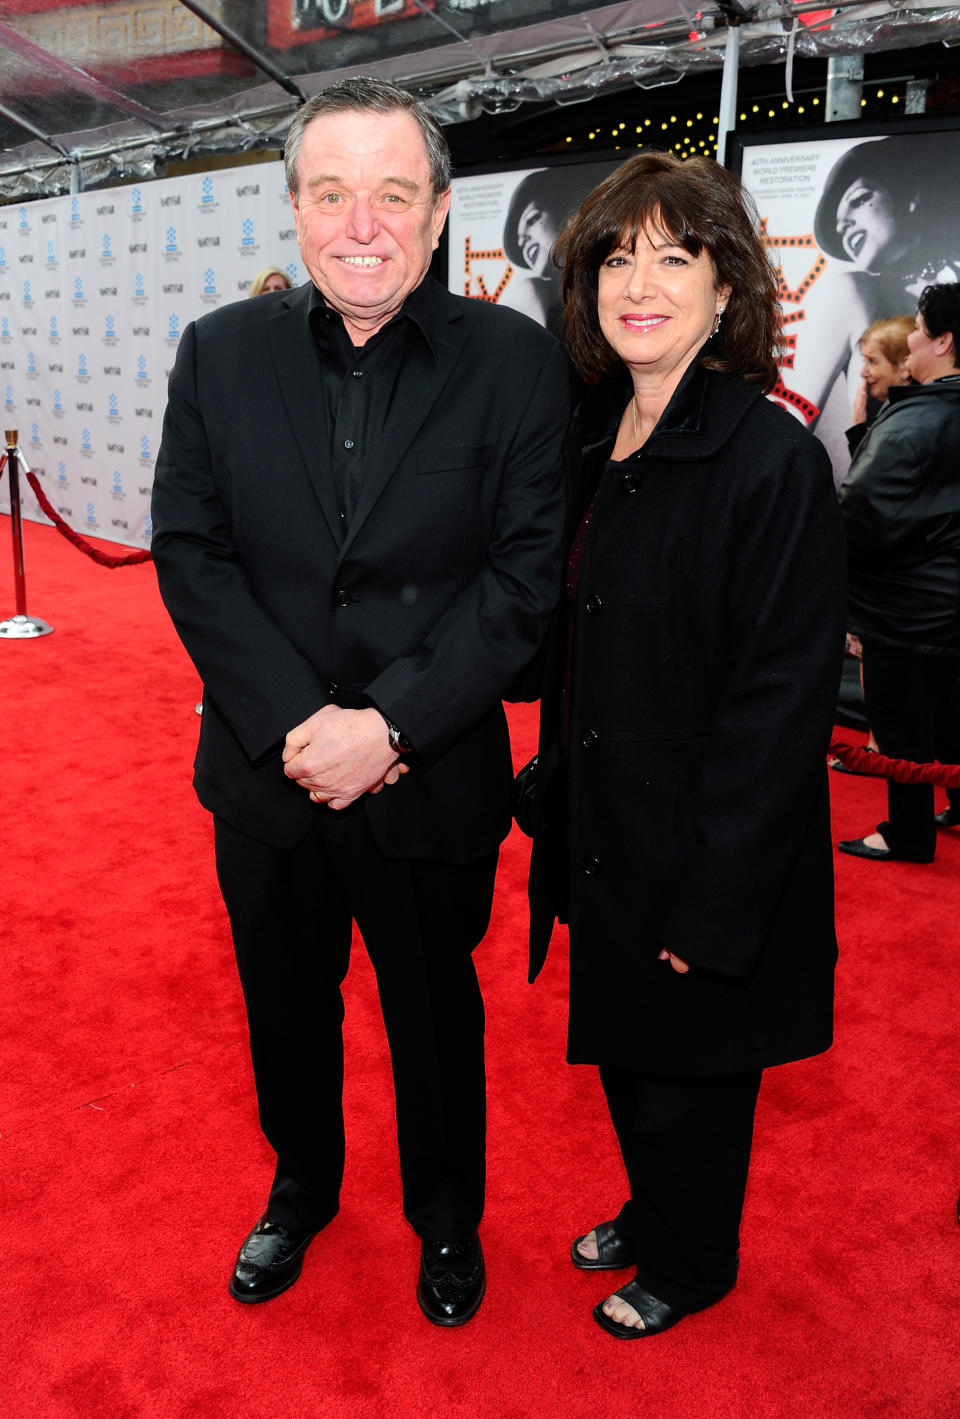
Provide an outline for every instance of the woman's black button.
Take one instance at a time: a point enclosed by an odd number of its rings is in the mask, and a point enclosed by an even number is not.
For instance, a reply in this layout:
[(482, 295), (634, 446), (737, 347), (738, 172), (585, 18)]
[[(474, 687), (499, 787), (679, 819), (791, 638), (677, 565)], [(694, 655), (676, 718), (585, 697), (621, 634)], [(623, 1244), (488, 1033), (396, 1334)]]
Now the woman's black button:
[(599, 741), (599, 735), (597, 731), (593, 729), (589, 729), (582, 735), (581, 742), (584, 749), (591, 749), (595, 747)]
[(335, 598), (336, 604), (341, 607), (346, 607), (351, 603), (352, 599), (351, 593), (345, 589), (341, 589), (337, 591)]
[(635, 493), (639, 487), (639, 474), (632, 471), (623, 474), (623, 486), (625, 493), (630, 494)]
[(586, 876), (596, 876), (600, 871), (601, 865), (599, 859), (593, 858), (588, 858), (582, 862), (582, 869)]
[(585, 604), (585, 610), (588, 615), (597, 615), (603, 608), (603, 602), (599, 595), (594, 594), (589, 597)]

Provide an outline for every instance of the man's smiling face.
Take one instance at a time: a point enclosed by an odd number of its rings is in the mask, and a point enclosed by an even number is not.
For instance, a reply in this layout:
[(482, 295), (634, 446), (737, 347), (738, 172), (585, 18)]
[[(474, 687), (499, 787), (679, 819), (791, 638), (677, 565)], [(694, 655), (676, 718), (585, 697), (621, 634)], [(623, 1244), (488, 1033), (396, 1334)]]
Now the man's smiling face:
[(450, 193), (433, 194), (428, 157), (420, 127), (411, 115), (401, 110), (385, 114), (350, 111), (315, 118), (304, 132), (297, 164), (298, 194), (291, 199), (302, 258), (310, 276), (331, 307), (342, 314), (355, 344), (360, 344), (392, 317), (425, 275), (444, 224), (450, 200)]

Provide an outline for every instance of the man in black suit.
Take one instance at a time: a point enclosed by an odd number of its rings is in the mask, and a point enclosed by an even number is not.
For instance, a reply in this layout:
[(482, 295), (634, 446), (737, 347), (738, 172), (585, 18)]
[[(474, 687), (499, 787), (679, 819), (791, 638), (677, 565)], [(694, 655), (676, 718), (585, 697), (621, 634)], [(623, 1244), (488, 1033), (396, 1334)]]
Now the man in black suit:
[(309, 1241), (336, 1215), (343, 1168), (341, 987), (356, 920), (375, 968), (393, 1064), (405, 1214), (422, 1240), (418, 1303), (437, 1325), (462, 1324), (478, 1309), (486, 1281), (477, 1230), (483, 1208), (485, 1118), (482, 1003), (471, 956), (488, 923), (499, 844), (509, 830), (512, 775), (503, 699), (535, 654), (561, 588), (562, 500), (558, 457), (567, 419), (566, 360), (549, 334), (514, 312), (452, 296), (426, 274), (449, 206), (449, 151), (433, 116), (401, 89), (369, 78), (334, 84), (299, 109), (286, 140), (286, 172), (308, 284), (219, 309), (184, 330), (173, 371), (154, 488), (154, 555), (163, 599), (204, 683), (204, 710), (194, 778), (200, 800), (215, 816), (217, 871), (231, 923), (248, 1016), (261, 1124), (278, 1157), (267, 1209), (241, 1247), (229, 1289), (242, 1302), (266, 1301), (296, 1281)]

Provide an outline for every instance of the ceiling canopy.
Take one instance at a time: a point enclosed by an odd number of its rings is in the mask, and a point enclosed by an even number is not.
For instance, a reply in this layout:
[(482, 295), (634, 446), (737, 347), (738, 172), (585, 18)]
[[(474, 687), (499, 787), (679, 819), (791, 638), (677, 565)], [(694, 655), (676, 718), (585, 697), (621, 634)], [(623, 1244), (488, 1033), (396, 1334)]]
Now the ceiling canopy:
[(805, 57), (960, 40), (960, 8), (923, 0), (906, 8), (891, 0), (821, 9), (773, 0), (716, 0), (697, 11), (684, 0), (631, 0), (615, 5), (585, 5), (582, 0), (201, 0), (0, 0), (0, 199), (28, 198), (161, 175), (169, 161), (279, 146), (297, 102), (349, 73), (378, 73), (420, 93), (444, 124), (513, 110), (525, 103), (573, 104), (633, 84), (648, 88), (676, 82), (692, 71), (721, 65), (729, 25), (740, 27), (740, 63), (775, 63)]

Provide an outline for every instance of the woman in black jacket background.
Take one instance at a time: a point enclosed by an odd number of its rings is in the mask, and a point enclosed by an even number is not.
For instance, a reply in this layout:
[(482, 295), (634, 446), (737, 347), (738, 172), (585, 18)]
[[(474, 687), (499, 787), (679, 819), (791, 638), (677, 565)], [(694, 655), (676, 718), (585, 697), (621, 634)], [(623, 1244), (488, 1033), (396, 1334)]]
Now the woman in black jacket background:
[[(960, 667), (960, 282), (928, 285), (920, 296), (915, 330), (909, 337), (908, 371), (917, 384), (889, 388), (888, 401), (858, 449), (839, 494), (847, 541), (851, 629), (861, 639), (863, 685), (867, 717), (882, 755), (923, 763), (938, 758), (956, 761), (957, 735), (950, 710)], [(838, 844), (845, 853), (875, 860), (933, 861), (936, 843), (933, 788), (924, 784), (902, 784), (888, 780), (888, 818), (870, 835)]]

